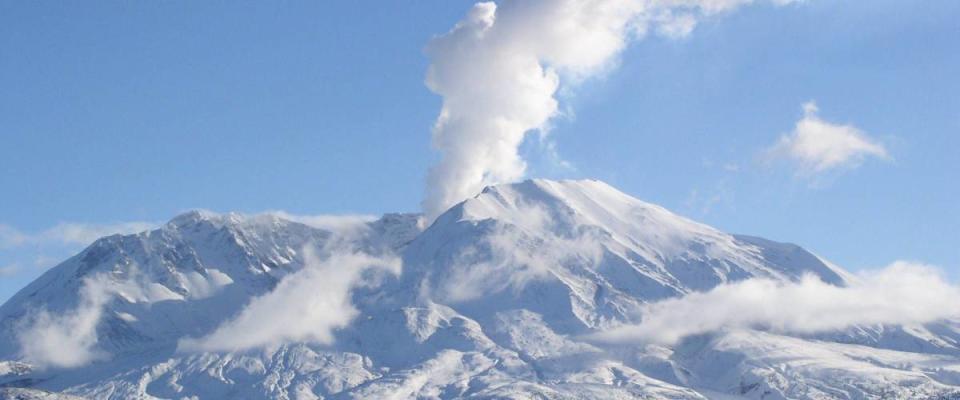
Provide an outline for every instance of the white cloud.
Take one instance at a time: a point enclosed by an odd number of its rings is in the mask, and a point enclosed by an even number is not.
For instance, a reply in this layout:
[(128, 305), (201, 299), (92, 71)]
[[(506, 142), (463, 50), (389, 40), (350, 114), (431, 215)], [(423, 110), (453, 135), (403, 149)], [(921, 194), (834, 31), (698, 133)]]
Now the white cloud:
[(156, 224), (147, 222), (124, 222), (113, 224), (93, 224), (71, 223), (61, 223), (41, 233), (36, 240), (44, 240), (57, 241), (66, 244), (87, 245), (102, 237), (118, 234), (132, 234), (142, 232), (156, 227)]
[(46, 270), (54, 266), (61, 261), (62, 261), (62, 257), (57, 257), (44, 254), (37, 254), (33, 259), (32, 263), (33, 267), (39, 270)]
[(649, 305), (643, 310), (641, 323), (634, 325), (628, 325), (594, 335), (593, 339), (612, 342), (637, 342), (671, 344), (686, 336), (726, 329), (756, 328), (789, 333), (813, 333), (842, 329), (857, 325), (880, 324), (902, 325), (921, 324), (960, 316), (960, 288), (945, 281), (934, 268), (921, 264), (899, 261), (881, 270), (864, 273), (846, 287), (839, 287), (827, 284), (812, 276), (807, 276), (797, 283), (782, 283), (764, 279), (754, 279), (719, 286), (707, 292), (695, 293)]
[(709, 215), (717, 205), (732, 206), (734, 199), (734, 191), (730, 189), (727, 179), (724, 178), (719, 180), (710, 186), (692, 189), (684, 202), (684, 206), (690, 210), (698, 213), (702, 215)]
[[(143, 280), (136, 266), (131, 266), (126, 280), (113, 279), (109, 274), (98, 274), (84, 278), (77, 294), (77, 304), (74, 308), (55, 312), (45, 308), (28, 314), (17, 322), (16, 336), (20, 349), (20, 353), (24, 360), (41, 368), (50, 367), (73, 368), (85, 365), (93, 361), (108, 358), (109, 354), (97, 348), (97, 327), (104, 313), (105, 306), (114, 298), (121, 298), (128, 302), (153, 302), (180, 299), (168, 290), (157, 289), (159, 285)], [(188, 287), (194, 299), (207, 296), (229, 282), (230, 278), (216, 270), (209, 270), (211, 277), (208, 281), (187, 273)]]
[[(158, 224), (143, 222), (126, 222), (110, 224), (61, 223), (39, 232), (25, 232), (10, 225), (0, 224), (0, 250), (14, 249), (12, 251), (0, 252), (0, 263), (15, 264), (16, 268), (9, 266), (0, 268), (0, 276), (10, 276), (16, 273), (32, 274), (55, 265), (84, 246), (88, 245), (101, 237), (117, 234), (128, 234), (141, 232), (156, 227)], [(30, 265), (36, 268), (25, 268)]]
[(327, 344), (333, 342), (333, 331), (347, 325), (359, 313), (351, 303), (351, 291), (356, 287), (367, 283), (363, 278), (363, 273), (371, 269), (388, 272), (396, 275), (400, 273), (400, 260), (394, 257), (383, 258), (347, 251), (334, 251), (328, 259), (320, 260), (307, 247), (304, 251), (305, 263), (303, 269), (284, 278), (273, 291), (254, 299), (234, 318), (224, 323), (209, 335), (198, 339), (190, 338), (181, 340), (178, 346), (179, 351), (232, 351), (272, 346), (292, 342), (311, 342)]
[(7, 264), (9, 265), (0, 266), (0, 277), (7, 277), (12, 276), (16, 274), (20, 271), (20, 267), (16, 264)]
[[(755, 0), (503, 0), (498, 3), (478, 2), (451, 31), (432, 40), (426, 49), (431, 62), (426, 79), (427, 86), (444, 100), (433, 130), (433, 146), (442, 153), (442, 160), (429, 171), (427, 193), (423, 206), (427, 219), (431, 220), (450, 206), (478, 192), (483, 186), (517, 180), (525, 174), (526, 164), (517, 151), (529, 131), (546, 131), (550, 120), (559, 113), (555, 95), (563, 82), (566, 90), (615, 67), (618, 56), (629, 41), (651, 31), (669, 37), (679, 37), (689, 34), (703, 17), (728, 11)], [(771, 0), (776, 4), (786, 4), (789, 0)]]
[(58, 244), (63, 245), (87, 245), (99, 238), (115, 234), (129, 234), (141, 232), (154, 228), (158, 224), (138, 221), (108, 224), (60, 223), (39, 233), (32, 234), (23, 232), (9, 225), (0, 224), (0, 247), (9, 248), (27, 245)]
[(370, 222), (376, 221), (377, 217), (372, 215), (355, 214), (339, 215), (297, 215), (288, 213), (284, 211), (270, 211), (265, 214), (273, 215), (283, 219), (296, 222), (316, 228), (338, 233), (348, 234), (365, 230)]
[(94, 360), (103, 358), (107, 355), (96, 349), (97, 339), (96, 328), (101, 318), (104, 305), (109, 301), (111, 294), (105, 279), (99, 277), (85, 278), (79, 294), (79, 303), (75, 309), (56, 315), (44, 309), (21, 321), (16, 337), (21, 350), (21, 356), (27, 361), (41, 368), (49, 366), (70, 368), (84, 365)]
[(771, 148), (767, 151), (767, 156), (772, 159), (785, 159), (796, 163), (800, 173), (806, 175), (813, 175), (840, 168), (851, 168), (859, 166), (864, 160), (870, 157), (885, 159), (889, 157), (886, 148), (881, 144), (853, 125), (841, 125), (822, 120), (818, 115), (819, 109), (814, 101), (803, 104), (804, 116), (797, 122), (793, 131), (783, 137)]
[(673, 38), (682, 38), (688, 36), (693, 30), (697, 23), (697, 18), (693, 15), (685, 13), (681, 13), (676, 15), (668, 10), (656, 19), (661, 22), (657, 27), (657, 33), (663, 36)]
[(0, 248), (10, 248), (19, 246), (27, 242), (28, 237), (17, 229), (5, 224), (0, 224)]

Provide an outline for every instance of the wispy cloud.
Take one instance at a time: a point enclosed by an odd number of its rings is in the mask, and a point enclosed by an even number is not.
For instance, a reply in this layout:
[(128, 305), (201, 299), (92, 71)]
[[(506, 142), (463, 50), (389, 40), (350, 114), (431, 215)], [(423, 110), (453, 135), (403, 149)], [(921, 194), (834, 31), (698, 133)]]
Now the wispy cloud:
[(16, 247), (22, 245), (28, 241), (28, 236), (11, 226), (4, 224), (0, 224), (0, 248), (7, 248)]
[(6, 265), (0, 266), (0, 277), (7, 277), (15, 275), (20, 271), (19, 265), (15, 264), (10, 264)]
[(280, 210), (275, 211), (269, 211), (264, 214), (273, 215), (283, 219), (296, 222), (316, 228), (322, 229), (337, 233), (349, 233), (359, 231), (366, 229), (369, 223), (376, 220), (378, 216), (361, 214), (329, 215), (303, 215), (293, 214)]
[(68, 245), (87, 245), (101, 237), (117, 234), (128, 234), (141, 232), (156, 227), (156, 223), (135, 221), (109, 224), (62, 223), (37, 233), (27, 233), (8, 225), (0, 224), (0, 247), (9, 248), (27, 245), (57, 244)]
[(119, 298), (126, 302), (141, 303), (152, 303), (175, 300), (208, 298), (233, 282), (230, 277), (216, 269), (207, 269), (205, 276), (193, 271), (183, 271), (181, 283), (186, 290), (186, 296), (164, 290), (157, 290), (156, 282), (152, 281), (149, 276), (140, 272), (136, 265), (127, 266), (123, 277), (105, 273), (98, 273), (84, 278), (76, 295), (76, 305), (70, 308), (41, 308), (30, 312), (17, 321), (15, 331), (21, 357), (26, 361), (41, 368), (51, 367), (66, 368), (80, 367), (94, 361), (108, 358), (112, 355), (99, 346), (98, 328), (112, 300)]
[(38, 254), (33, 257), (32, 264), (33, 267), (39, 270), (46, 270), (63, 260), (59, 257), (52, 256), (45, 254)]
[(634, 342), (671, 344), (687, 336), (725, 329), (755, 328), (790, 333), (812, 333), (844, 329), (855, 325), (878, 324), (904, 325), (925, 323), (960, 316), (960, 289), (944, 280), (935, 268), (921, 264), (899, 261), (881, 270), (864, 273), (846, 287), (832, 286), (810, 275), (795, 283), (785, 283), (764, 279), (754, 279), (719, 286), (707, 292), (697, 293), (648, 305), (643, 311), (640, 324), (624, 326), (594, 335), (592, 339), (611, 342)]
[(833, 170), (858, 167), (865, 160), (869, 158), (888, 159), (889, 155), (886, 147), (855, 126), (847, 124), (836, 124), (821, 119), (818, 114), (819, 109), (814, 101), (803, 104), (803, 117), (797, 122), (793, 131), (781, 137), (779, 141), (765, 152), (769, 160), (786, 160), (796, 165), (799, 175), (811, 176)]
[(51, 267), (99, 238), (115, 234), (132, 234), (155, 228), (159, 224), (146, 222), (130, 222), (99, 224), (64, 222), (40, 231), (28, 232), (0, 222), (0, 251), (0, 263), (7, 266), (0, 269), (0, 276), (29, 276)]
[(46, 231), (40, 235), (41, 240), (45, 240), (58, 241), (67, 244), (71, 244), (84, 245), (89, 244), (99, 238), (116, 234), (130, 234), (142, 232), (156, 227), (156, 224), (147, 222), (125, 222), (113, 224), (93, 224), (71, 223), (61, 223)]
[(96, 328), (101, 318), (105, 304), (109, 301), (111, 294), (106, 278), (95, 276), (85, 279), (80, 291), (78, 304), (74, 309), (56, 314), (44, 309), (31, 315), (20, 321), (17, 337), (23, 359), (41, 368), (50, 366), (67, 368), (78, 367), (108, 356), (96, 348), (97, 342)]
[[(420, 289), (430, 291), (422, 294), (444, 303), (455, 303), (468, 301), (487, 296), (495, 296), (507, 291), (520, 292), (531, 283), (548, 279), (552, 276), (552, 271), (563, 265), (576, 262), (599, 263), (603, 253), (602, 246), (588, 233), (583, 233), (571, 238), (553, 234), (557, 229), (549, 225), (555, 222), (544, 208), (533, 204), (518, 204), (518, 208), (512, 211), (509, 219), (515, 226), (498, 230), (486, 236), (483, 240), (461, 249), (451, 264), (443, 267), (445, 272), (436, 277), (431, 287)], [(526, 232), (543, 232), (548, 234), (541, 236), (530, 236)]]
[(329, 343), (333, 341), (333, 330), (348, 325), (358, 312), (351, 302), (351, 292), (356, 286), (366, 284), (363, 273), (372, 269), (398, 275), (401, 268), (400, 259), (393, 257), (379, 257), (347, 250), (334, 251), (328, 258), (321, 260), (308, 247), (304, 250), (305, 266), (299, 271), (284, 278), (273, 291), (254, 299), (234, 318), (224, 323), (209, 335), (198, 339), (190, 338), (181, 340), (178, 347), (180, 351), (233, 351), (272, 346), (292, 342)]

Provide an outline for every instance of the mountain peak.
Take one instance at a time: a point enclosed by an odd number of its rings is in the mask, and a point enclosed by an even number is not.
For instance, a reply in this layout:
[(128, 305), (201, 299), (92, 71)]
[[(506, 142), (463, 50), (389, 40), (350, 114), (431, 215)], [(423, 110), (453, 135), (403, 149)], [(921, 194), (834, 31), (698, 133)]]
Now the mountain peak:
[[(558, 181), (537, 179), (487, 187), (479, 194), (458, 204), (442, 215), (407, 248), (405, 257), (408, 279), (429, 281), (429, 291), (448, 302), (477, 304), (480, 316), (490, 308), (526, 308), (548, 315), (551, 322), (570, 327), (570, 334), (584, 327), (593, 329), (624, 321), (639, 304), (712, 288), (719, 284), (756, 277), (784, 281), (796, 281), (809, 272), (830, 283), (843, 284), (845, 278), (814, 255), (800, 248), (738, 237), (677, 215), (662, 207), (641, 201), (597, 180), (568, 180)], [(553, 304), (542, 309), (532, 305)]]
[(521, 192), (529, 194), (542, 193), (557, 193), (571, 191), (590, 192), (596, 194), (606, 193), (610, 194), (615, 193), (621, 196), (630, 197), (610, 185), (600, 180), (594, 179), (561, 179), (557, 180), (540, 178), (531, 178), (519, 182), (498, 184), (486, 186), (480, 194), (498, 192)]
[(294, 222), (274, 213), (263, 213), (250, 215), (232, 212), (222, 214), (207, 210), (199, 209), (194, 209), (176, 216), (169, 221), (165, 226), (169, 228), (180, 230), (201, 225), (207, 225), (216, 228), (221, 228), (227, 226), (264, 226), (269, 227)]
[(565, 180), (530, 179), (521, 182), (488, 186), (479, 195), (465, 201), (467, 207), (478, 211), (482, 210), (482, 203), (498, 203), (515, 207), (531, 206), (535, 205), (546, 206), (561, 204), (574, 208), (574, 211), (590, 212), (591, 210), (604, 209), (611, 212), (642, 209), (651, 212), (676, 216), (663, 207), (643, 201), (624, 193), (603, 181), (592, 179)]
[(495, 220), (532, 230), (549, 229), (556, 231), (568, 231), (575, 227), (602, 227), (617, 241), (626, 246), (647, 248), (654, 257), (674, 257), (680, 255), (694, 242), (731, 242), (733, 237), (718, 230), (675, 214), (663, 207), (634, 198), (601, 181), (592, 179), (574, 180), (558, 180), (532, 179), (517, 183), (489, 186), (476, 196), (463, 202), (451, 210), (458, 220)]
[(196, 224), (202, 222), (209, 221), (220, 218), (220, 214), (208, 210), (198, 209), (193, 209), (180, 214), (172, 218), (167, 224), (170, 226), (187, 226)]

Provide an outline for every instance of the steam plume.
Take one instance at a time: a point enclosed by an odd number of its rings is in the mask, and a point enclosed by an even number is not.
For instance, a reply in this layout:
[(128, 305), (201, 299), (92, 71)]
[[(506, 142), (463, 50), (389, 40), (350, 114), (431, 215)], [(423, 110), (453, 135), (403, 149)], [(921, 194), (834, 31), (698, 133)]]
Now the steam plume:
[[(524, 175), (526, 164), (517, 152), (526, 134), (532, 131), (546, 132), (548, 121), (559, 113), (555, 94), (562, 84), (570, 87), (613, 68), (617, 57), (631, 39), (642, 38), (649, 31), (672, 37), (687, 35), (703, 17), (730, 10), (751, 0), (503, 0), (497, 4), (490, 2), (477, 3), (451, 31), (434, 39), (428, 46), (427, 53), (431, 61), (426, 80), (427, 87), (444, 98), (433, 132), (433, 144), (442, 154), (442, 160), (429, 171), (427, 194), (423, 206), (427, 218), (432, 219), (452, 205), (478, 192), (483, 186), (517, 180)], [(793, 0), (770, 0), (777, 4), (789, 3)]]

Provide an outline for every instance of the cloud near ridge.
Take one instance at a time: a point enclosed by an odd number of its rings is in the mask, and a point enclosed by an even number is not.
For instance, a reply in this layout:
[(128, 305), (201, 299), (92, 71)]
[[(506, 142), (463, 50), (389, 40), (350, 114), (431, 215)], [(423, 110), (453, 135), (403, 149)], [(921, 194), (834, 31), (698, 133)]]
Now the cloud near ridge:
[(811, 101), (803, 105), (804, 116), (796, 123), (793, 131), (781, 137), (779, 141), (767, 151), (767, 156), (772, 159), (785, 159), (795, 163), (800, 174), (810, 176), (833, 170), (844, 168), (855, 168), (868, 158), (888, 159), (889, 155), (885, 147), (855, 126), (836, 124), (821, 119), (818, 114), (819, 109), (815, 102)]
[(10, 263), (12, 264), (0, 265), (0, 277), (6, 277), (16, 275), (20, 270), (19, 264), (14, 263)]
[(60, 223), (43, 231), (33, 234), (27, 233), (8, 225), (0, 224), (0, 248), (10, 248), (28, 245), (40, 245), (49, 243), (65, 245), (87, 245), (102, 237), (117, 234), (134, 234), (154, 228), (159, 224), (148, 222), (135, 221), (109, 224)]
[[(483, 241), (467, 247), (460, 252), (450, 265), (445, 265), (443, 277), (436, 277), (435, 287), (430, 288), (429, 297), (440, 302), (455, 304), (489, 296), (495, 296), (507, 292), (518, 293), (532, 283), (551, 279), (553, 271), (569, 263), (599, 264), (603, 256), (603, 245), (588, 233), (581, 233), (574, 237), (564, 237), (554, 233), (553, 220), (545, 208), (535, 205), (522, 205), (508, 217), (515, 225), (498, 230), (486, 236)], [(543, 232), (547, 235), (529, 235), (525, 232)]]
[(369, 270), (399, 275), (402, 262), (394, 256), (379, 257), (347, 250), (332, 251), (330, 257), (320, 260), (308, 246), (304, 251), (305, 264), (302, 269), (284, 278), (273, 291), (255, 298), (235, 317), (223, 323), (211, 333), (203, 337), (182, 339), (178, 344), (178, 351), (186, 352), (201, 351), (234, 351), (275, 346), (293, 342), (309, 342), (327, 344), (332, 343), (334, 330), (347, 326), (359, 313), (351, 302), (351, 293), (354, 288), (366, 284), (363, 274)]
[[(484, 186), (517, 180), (525, 174), (526, 163), (517, 152), (527, 133), (534, 131), (546, 132), (549, 121), (559, 113), (555, 95), (562, 83), (569, 89), (588, 79), (614, 69), (618, 56), (631, 40), (642, 38), (650, 31), (666, 37), (681, 37), (690, 33), (701, 19), (734, 9), (756, 0), (503, 0), (498, 3), (488, 2), (476, 3), (462, 20), (450, 31), (432, 40), (426, 50), (430, 63), (425, 82), (429, 89), (443, 98), (442, 108), (434, 126), (432, 144), (443, 156), (429, 171), (426, 197), (422, 204), (427, 219), (431, 220), (452, 205), (477, 193)], [(766, 0), (777, 5), (788, 4), (793, 0)]]
[[(77, 368), (95, 361), (109, 358), (111, 354), (98, 347), (99, 340), (97, 328), (109, 311), (107, 307), (115, 298), (133, 304), (139, 302), (154, 303), (160, 301), (182, 299), (178, 295), (168, 290), (158, 289), (156, 283), (144, 279), (136, 265), (130, 265), (125, 278), (119, 278), (108, 273), (100, 273), (83, 278), (78, 289), (76, 306), (64, 309), (53, 309), (43, 308), (31, 311), (17, 321), (14, 332), (21, 356), (24, 360), (39, 367)], [(209, 269), (210, 281), (204, 280), (196, 274), (185, 273), (186, 286), (191, 293), (190, 297), (199, 299), (210, 296), (223, 286), (233, 281), (219, 270)]]
[(806, 276), (800, 282), (782, 283), (766, 279), (752, 279), (718, 286), (710, 291), (692, 294), (651, 304), (644, 308), (640, 324), (623, 326), (592, 335), (591, 339), (603, 342), (673, 344), (687, 336), (727, 329), (764, 329), (777, 332), (805, 334), (839, 330), (858, 325), (882, 324), (899, 325), (923, 324), (960, 316), (960, 288), (945, 281), (936, 269), (926, 265), (902, 261), (898, 261), (880, 270), (863, 273), (845, 287), (832, 286), (813, 276)]
[(339, 215), (335, 214), (305, 215), (292, 214), (281, 210), (269, 211), (263, 214), (276, 216), (276, 217), (303, 224), (314, 228), (323, 229), (331, 232), (348, 235), (368, 229), (368, 224), (377, 220), (378, 216), (362, 214), (345, 214)]
[(45, 309), (28, 316), (19, 322), (16, 338), (20, 348), (20, 353), (24, 360), (41, 368), (52, 367), (71, 368), (81, 366), (95, 360), (104, 358), (108, 355), (95, 348), (98, 342), (96, 329), (102, 317), (104, 307), (114, 294), (107, 279), (101, 275), (84, 279), (79, 292), (79, 300), (77, 306), (71, 310), (55, 314)]
[(39, 232), (25, 232), (12, 226), (0, 223), (0, 263), (8, 266), (0, 269), (0, 276), (27, 276), (38, 273), (60, 262), (81, 248), (90, 244), (99, 238), (116, 234), (133, 234), (156, 228), (159, 224), (147, 222), (135, 221), (130, 222), (99, 224), (62, 222)]

